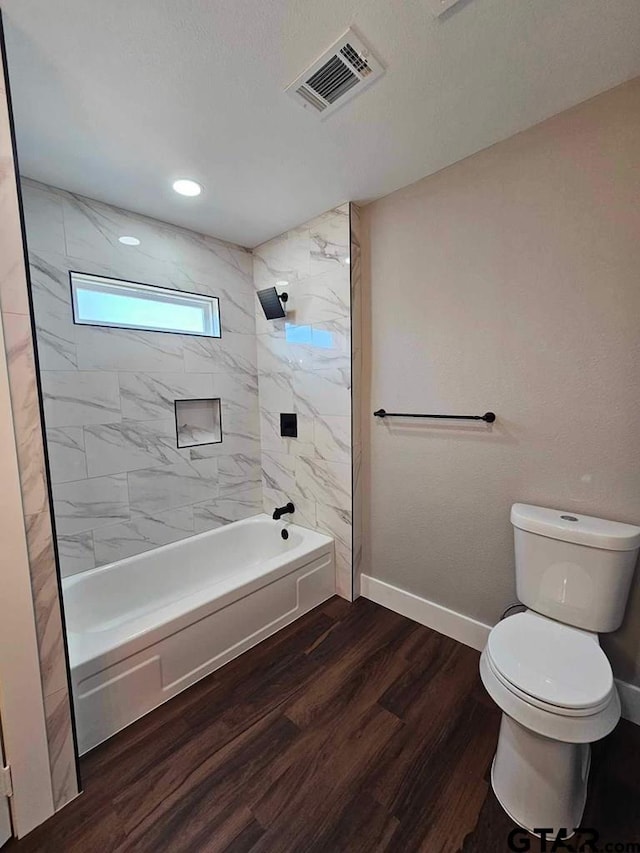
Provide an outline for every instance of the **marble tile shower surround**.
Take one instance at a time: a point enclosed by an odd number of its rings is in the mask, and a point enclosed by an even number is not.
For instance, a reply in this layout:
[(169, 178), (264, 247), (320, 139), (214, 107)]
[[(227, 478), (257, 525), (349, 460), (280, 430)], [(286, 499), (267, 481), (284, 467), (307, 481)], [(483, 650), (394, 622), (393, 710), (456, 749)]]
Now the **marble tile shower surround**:
[[(335, 537), (338, 591), (349, 599), (352, 593), (353, 479), (352, 406), (351, 257), (350, 208), (347, 203), (254, 249), (254, 282), (256, 289), (274, 286), (290, 294), (286, 318), (267, 322), (258, 304), (256, 314), (263, 496), (266, 513), (291, 498), (296, 506), (296, 519), (306, 525), (329, 532)], [(298, 412), (298, 438), (282, 438), (279, 431), (279, 412)]]
[(353, 500), (352, 535), (353, 559), (353, 590), (356, 597), (360, 594), (360, 578), (362, 570), (363, 546), (363, 492), (362, 465), (363, 441), (362, 437), (363, 423), (363, 367), (363, 337), (364, 311), (362, 301), (362, 225), (360, 208), (352, 203), (350, 210), (351, 325), (352, 329), (351, 344), (352, 370), (352, 478)]
[[(23, 193), (59, 552), (63, 574), (70, 574), (140, 553), (257, 513), (262, 507), (257, 364), (251, 254), (244, 249), (31, 181), (23, 181)], [(220, 297), (222, 339), (76, 325), (72, 324), (68, 270), (142, 282)], [(174, 399), (218, 398), (222, 401), (223, 442), (199, 447), (177, 448)], [(120, 235), (135, 235), (141, 242), (139, 247), (124, 246), (117, 240)]]
[(7, 100), (3, 85), (0, 79), (0, 309), (4, 333), (22, 498), (34, 608), (54, 807), (59, 809), (78, 793), (61, 613), (58, 591), (56, 565), (45, 468), (44, 443), (40, 414), (30, 310)]

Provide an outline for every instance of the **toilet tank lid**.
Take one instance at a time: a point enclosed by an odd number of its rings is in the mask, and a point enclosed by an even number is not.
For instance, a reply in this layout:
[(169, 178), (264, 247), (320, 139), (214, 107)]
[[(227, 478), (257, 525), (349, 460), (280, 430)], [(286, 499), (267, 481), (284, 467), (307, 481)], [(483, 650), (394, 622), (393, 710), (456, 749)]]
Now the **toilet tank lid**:
[(625, 551), (637, 550), (640, 546), (640, 527), (628, 524), (606, 520), (573, 512), (516, 503), (511, 508), (511, 523), (519, 529), (555, 539), (606, 550)]

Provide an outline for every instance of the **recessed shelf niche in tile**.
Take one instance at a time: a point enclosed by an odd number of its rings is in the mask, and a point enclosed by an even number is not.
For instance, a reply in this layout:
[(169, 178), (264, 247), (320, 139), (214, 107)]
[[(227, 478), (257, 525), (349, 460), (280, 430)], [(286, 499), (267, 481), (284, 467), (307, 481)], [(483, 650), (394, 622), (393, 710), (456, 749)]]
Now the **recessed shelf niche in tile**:
[(177, 447), (182, 448), (222, 442), (221, 405), (220, 398), (204, 399), (175, 400), (176, 427), (177, 433)]

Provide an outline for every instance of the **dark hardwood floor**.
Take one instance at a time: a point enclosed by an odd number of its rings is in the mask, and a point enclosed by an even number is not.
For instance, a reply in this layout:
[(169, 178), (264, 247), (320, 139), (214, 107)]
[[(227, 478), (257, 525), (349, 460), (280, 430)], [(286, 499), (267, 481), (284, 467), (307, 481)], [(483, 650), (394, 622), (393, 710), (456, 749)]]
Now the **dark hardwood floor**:
[[(25, 839), (9, 843), (7, 851), (100, 851), (202, 851), (326, 853), (333, 851), (411, 851), (481, 853), (509, 850), (508, 833), (515, 828), (493, 797), (487, 777), (498, 734), (499, 712), (484, 692), (478, 673), (479, 653), (363, 599), (351, 605), (336, 597), (128, 728), (81, 760), (85, 793)], [(640, 841), (640, 728), (623, 721), (612, 736), (595, 746), (589, 800), (583, 826), (599, 829), (602, 841)], [(515, 850), (527, 850), (519, 833)]]

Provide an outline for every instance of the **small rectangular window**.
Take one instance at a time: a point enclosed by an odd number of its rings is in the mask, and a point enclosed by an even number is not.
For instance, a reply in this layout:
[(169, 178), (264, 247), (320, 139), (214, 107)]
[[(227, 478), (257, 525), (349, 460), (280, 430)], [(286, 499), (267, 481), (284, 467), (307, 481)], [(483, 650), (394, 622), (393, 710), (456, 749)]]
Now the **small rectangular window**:
[(74, 324), (78, 324), (174, 333), (212, 337), (221, 337), (219, 307), (219, 299), (213, 297), (115, 279), (70, 272)]

